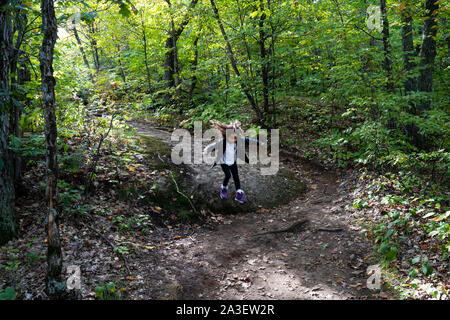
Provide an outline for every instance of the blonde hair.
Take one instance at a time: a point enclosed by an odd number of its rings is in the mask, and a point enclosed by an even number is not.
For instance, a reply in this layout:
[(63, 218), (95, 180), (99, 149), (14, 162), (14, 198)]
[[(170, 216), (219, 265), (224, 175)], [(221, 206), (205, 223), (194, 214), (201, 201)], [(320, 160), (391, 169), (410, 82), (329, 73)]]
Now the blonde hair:
[(220, 131), (224, 139), (226, 137), (226, 133), (227, 129), (233, 129), (238, 132), (237, 133), (237, 134), (242, 133), (241, 123), (239, 120), (235, 120), (230, 122), (227, 124), (217, 120), (210, 120), (212, 127)]

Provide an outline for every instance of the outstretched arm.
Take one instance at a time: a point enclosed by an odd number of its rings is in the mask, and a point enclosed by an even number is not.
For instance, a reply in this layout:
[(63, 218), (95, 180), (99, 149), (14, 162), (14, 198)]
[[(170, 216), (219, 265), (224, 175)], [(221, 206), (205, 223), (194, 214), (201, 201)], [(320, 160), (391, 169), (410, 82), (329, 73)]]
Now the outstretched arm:
[(216, 140), (218, 141), (215, 141), (208, 145), (204, 148), (203, 153), (205, 156), (208, 153), (214, 148), (222, 141), (220, 140)]
[(245, 142), (255, 142), (259, 144), (264, 145), (264, 142), (262, 142), (258, 139), (251, 138), (249, 137), (245, 137)]

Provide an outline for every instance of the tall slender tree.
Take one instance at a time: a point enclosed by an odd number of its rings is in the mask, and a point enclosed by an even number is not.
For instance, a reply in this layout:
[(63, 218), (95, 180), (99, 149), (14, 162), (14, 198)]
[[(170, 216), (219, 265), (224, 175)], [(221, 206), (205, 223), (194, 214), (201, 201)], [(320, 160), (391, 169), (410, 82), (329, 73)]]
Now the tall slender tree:
[(146, 72), (148, 90), (150, 91), (151, 87), (151, 83), (150, 70), (148, 60), (148, 48), (147, 41), (145, 20), (143, 15), (143, 11), (144, 10), (140, 11), (140, 17), (142, 37), (144, 56), (144, 61)]
[[(10, 132), (17, 137), (20, 137), (20, 122), (21, 110), (23, 107), (19, 91), (20, 93), (19, 87), (22, 83), (24, 79), (20, 77), (23, 73), (18, 72), (19, 62), (21, 60), (22, 52), (22, 45), (24, 40), (27, 22), (27, 17), (26, 10), (20, 7), (23, 2), (19, 0), (17, 3), (18, 7), (15, 11), (14, 16), (13, 30), (12, 35), (18, 34), (13, 42), (10, 59), (10, 68), (11, 90), (10, 98), (11, 102), (11, 125)], [(13, 168), (14, 185), (18, 186), (20, 182), (21, 172), (21, 160), (19, 154), (14, 154), (13, 159), (14, 164)]]
[(46, 196), (49, 209), (48, 213), (47, 238), (48, 249), (47, 254), (47, 260), (48, 266), (46, 280), (46, 288), (47, 294), (54, 296), (58, 296), (64, 291), (65, 287), (62, 277), (62, 255), (61, 246), (55, 208), (57, 197), (58, 167), (57, 160), (57, 131), (55, 107), (55, 79), (53, 73), (53, 62), (54, 48), (57, 38), (57, 23), (53, 0), (41, 0), (42, 26), (43, 39), (40, 51), (40, 64), (45, 131), (46, 151)]
[(213, 10), (215, 18), (218, 24), (225, 42), (227, 50), (227, 54), (229, 58), (231, 65), (237, 77), (241, 87), (250, 104), (252, 108), (255, 112), (259, 122), (264, 124), (264, 116), (259, 107), (255, 99), (252, 95), (248, 84), (243, 81), (235, 58), (234, 52), (233, 52), (229, 38), (225, 30), (221, 17), (220, 17), (218, 9), (214, 0), (210, 0), (211, 6)]
[(406, 79), (404, 83), (404, 87), (405, 93), (416, 91), (417, 87), (417, 79), (411, 75), (411, 74), (416, 66), (414, 60), (415, 55), (413, 39), (413, 23), (412, 10), (411, 6), (407, 0), (401, 8), (402, 31), (401, 29), (402, 37), (403, 63), (403, 68), (406, 74)]
[(100, 60), (98, 50), (99, 52), (96, 37), (97, 37), (96, 30), (96, 24), (95, 19), (92, 19), (88, 22), (87, 27), (88, 31), (87, 33), (87, 37), (90, 43), (91, 47), (96, 74), (98, 75), (100, 71)]
[[(191, 0), (187, 12), (184, 16), (181, 22), (178, 26), (175, 26), (174, 21), (172, 16), (170, 26), (167, 37), (165, 42), (165, 46), (164, 73), (164, 79), (166, 88), (171, 88), (177, 85), (178, 79), (175, 79), (175, 76), (179, 77), (178, 70), (177, 43), (179, 38), (188, 24), (191, 18), (191, 13), (197, 4), (199, 0)], [(166, 0), (167, 4), (168, 4), (170, 9), (172, 8), (172, 4), (170, 0)]]
[(90, 65), (82, 43), (77, 28), (75, 20), (72, 22), (73, 24), (71, 27), (72, 30), (79, 48), (80, 52), (82, 56), (83, 61), (87, 70), (88, 70), (90, 80), (93, 85), (94, 83), (94, 79), (92, 74)]
[(8, 6), (8, 1), (0, 0), (0, 244), (4, 244), (15, 236), (16, 232), (16, 220), (14, 208), (14, 189), (12, 173), (12, 159), (11, 154), (8, 149), (8, 139), (10, 128), (10, 112), (9, 95), (10, 91), (9, 84), (10, 58), (12, 46), (12, 36), (11, 15)]
[(388, 91), (393, 92), (394, 88), (393, 78), (392, 55), (392, 50), (389, 39), (390, 35), (389, 28), (389, 22), (387, 16), (386, 4), (386, 0), (380, 0), (380, 4), (382, 20), (382, 36), (384, 51), (384, 58), (383, 67), (386, 74), (387, 79), (386, 88)]
[(267, 36), (265, 31), (265, 27), (264, 22), (265, 24), (266, 15), (264, 7), (264, 0), (260, 0), (259, 6), (260, 12), (260, 16), (258, 25), (259, 27), (259, 42), (261, 62), (261, 68), (263, 99), (263, 109), (265, 114), (269, 114), (269, 68), (270, 68), (268, 59), (269, 60), (265, 43)]
[[(432, 92), (434, 65), (436, 54), (437, 19), (438, 15), (439, 3), (441, 1), (435, 0), (425, 0), (425, 19), (423, 27), (422, 40), (420, 55), (421, 60), (420, 65), (420, 74), (418, 80), (418, 90), (422, 92)], [(430, 99), (425, 99), (418, 107), (418, 113), (430, 108)]]
[(192, 62), (191, 69), (193, 74), (192, 76), (191, 83), (189, 91), (189, 100), (192, 105), (193, 96), (197, 83), (197, 75), (196, 75), (198, 64), (198, 60), (199, 52), (198, 47), (199, 35), (197, 35), (194, 40), (193, 44), (194, 50), (194, 58)]

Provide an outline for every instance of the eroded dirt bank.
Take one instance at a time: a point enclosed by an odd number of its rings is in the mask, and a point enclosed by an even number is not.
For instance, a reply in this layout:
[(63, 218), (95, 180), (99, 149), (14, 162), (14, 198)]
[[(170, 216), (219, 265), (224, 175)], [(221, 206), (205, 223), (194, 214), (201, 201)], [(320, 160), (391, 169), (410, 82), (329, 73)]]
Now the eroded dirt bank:
[[(219, 165), (212, 168), (207, 164), (192, 164), (174, 167), (175, 173), (179, 179), (179, 190), (189, 196), (197, 210), (209, 210), (215, 213), (234, 213), (251, 212), (263, 208), (272, 208), (288, 202), (305, 191), (305, 186), (301, 179), (290, 170), (281, 164), (277, 175), (261, 175), (260, 166), (239, 165), (239, 174), (242, 187), (245, 191), (247, 203), (243, 205), (233, 200), (235, 189), (233, 179), (230, 180), (229, 199), (221, 201), (218, 197), (219, 189), (223, 179), (223, 173)], [(170, 132), (165, 131), (151, 127), (143, 123), (132, 122), (131, 124), (136, 130), (139, 135), (156, 138), (173, 147), (177, 142), (172, 142)], [(159, 183), (162, 196), (173, 183), (171, 176), (163, 177)], [(158, 158), (167, 163), (171, 163), (170, 151), (162, 153), (158, 152)], [(203, 146), (210, 142), (204, 141)]]

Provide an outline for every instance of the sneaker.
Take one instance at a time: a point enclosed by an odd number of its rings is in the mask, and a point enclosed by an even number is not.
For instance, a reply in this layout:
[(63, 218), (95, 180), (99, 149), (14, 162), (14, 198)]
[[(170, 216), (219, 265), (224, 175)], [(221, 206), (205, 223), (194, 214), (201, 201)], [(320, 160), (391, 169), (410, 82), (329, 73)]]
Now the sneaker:
[(246, 203), (246, 201), (244, 197), (244, 191), (240, 189), (236, 191), (236, 193), (235, 200), (242, 204), (245, 203)]
[(228, 187), (221, 186), (221, 188), (220, 195), (221, 199), (226, 199), (227, 197), (227, 195)]

